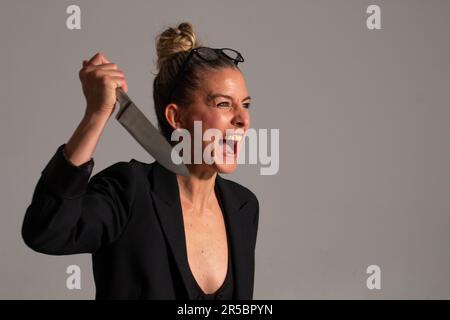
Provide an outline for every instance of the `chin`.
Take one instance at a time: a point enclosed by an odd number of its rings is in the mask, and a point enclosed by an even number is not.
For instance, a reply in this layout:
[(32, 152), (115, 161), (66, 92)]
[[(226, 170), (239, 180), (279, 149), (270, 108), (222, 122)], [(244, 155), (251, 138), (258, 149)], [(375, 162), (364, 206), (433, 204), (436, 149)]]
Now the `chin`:
[(227, 174), (231, 173), (235, 171), (237, 167), (237, 163), (225, 164), (218, 164), (216, 163), (213, 165), (216, 172), (219, 173)]

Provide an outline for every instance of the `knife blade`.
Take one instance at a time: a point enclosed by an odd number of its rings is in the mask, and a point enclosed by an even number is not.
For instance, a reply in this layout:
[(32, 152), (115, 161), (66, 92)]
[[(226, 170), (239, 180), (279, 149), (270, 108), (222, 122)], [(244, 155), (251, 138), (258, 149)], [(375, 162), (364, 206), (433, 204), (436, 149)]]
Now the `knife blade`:
[(159, 131), (147, 118), (123, 90), (119, 88), (116, 91), (116, 96), (120, 106), (116, 118), (118, 121), (134, 138), (153, 158), (167, 169), (178, 175), (189, 176), (189, 171), (184, 163), (177, 164), (172, 161), (171, 152), (172, 154), (172, 147)]

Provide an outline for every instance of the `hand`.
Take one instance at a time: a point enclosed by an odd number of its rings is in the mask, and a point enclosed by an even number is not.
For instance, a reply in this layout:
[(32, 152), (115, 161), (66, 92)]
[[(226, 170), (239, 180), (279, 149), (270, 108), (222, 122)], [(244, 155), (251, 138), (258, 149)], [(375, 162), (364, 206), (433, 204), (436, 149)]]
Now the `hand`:
[(113, 113), (116, 102), (116, 89), (121, 88), (127, 93), (128, 88), (123, 71), (119, 70), (116, 64), (109, 61), (105, 56), (100, 53), (96, 53), (89, 61), (84, 60), (82, 69), (80, 70), (79, 75), (81, 81), (84, 94), (87, 102), (86, 115), (103, 115), (109, 118), (109, 116)]

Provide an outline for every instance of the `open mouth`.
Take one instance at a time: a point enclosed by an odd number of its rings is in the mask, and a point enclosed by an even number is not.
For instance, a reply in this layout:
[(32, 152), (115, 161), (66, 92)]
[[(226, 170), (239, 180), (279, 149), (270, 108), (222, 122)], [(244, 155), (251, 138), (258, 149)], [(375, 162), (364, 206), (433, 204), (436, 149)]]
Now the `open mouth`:
[(224, 156), (229, 156), (227, 157), (233, 156), (235, 159), (237, 156), (239, 145), (244, 135), (240, 134), (230, 134), (232, 135), (228, 135), (224, 138), (218, 141), (219, 149), (220, 150), (222, 150)]

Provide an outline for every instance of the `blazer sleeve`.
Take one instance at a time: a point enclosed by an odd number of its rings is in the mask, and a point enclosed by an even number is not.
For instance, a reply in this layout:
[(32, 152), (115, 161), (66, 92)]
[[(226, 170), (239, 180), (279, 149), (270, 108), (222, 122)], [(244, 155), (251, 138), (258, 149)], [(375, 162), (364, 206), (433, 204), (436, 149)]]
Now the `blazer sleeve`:
[(93, 253), (103, 246), (113, 243), (120, 235), (129, 220), (134, 191), (134, 180), (129, 163), (125, 162), (118, 162), (98, 173), (89, 180), (94, 164), (93, 159), (80, 166), (75, 166), (66, 159), (63, 152), (65, 145), (64, 143), (57, 150), (42, 172), (34, 191), (31, 203), (26, 211), (22, 226), (22, 237), (27, 246), (38, 252), (55, 255), (83, 253)]

